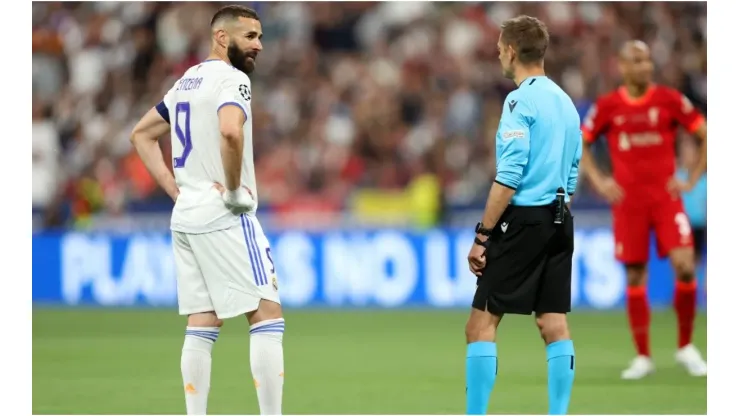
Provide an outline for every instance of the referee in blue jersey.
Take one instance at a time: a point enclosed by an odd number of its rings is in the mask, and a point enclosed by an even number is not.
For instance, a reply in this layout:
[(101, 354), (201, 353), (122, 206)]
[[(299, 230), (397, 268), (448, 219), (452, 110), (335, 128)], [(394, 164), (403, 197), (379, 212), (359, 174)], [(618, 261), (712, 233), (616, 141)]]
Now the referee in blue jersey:
[(549, 40), (548, 30), (540, 20), (528, 16), (520, 16), (503, 23), (498, 45), (503, 74), (519, 87), (506, 97), (496, 139), (497, 175), (490, 191), (482, 220), (476, 227), (476, 236), (468, 257), (470, 270), (479, 277), (471, 314), (466, 326), (467, 349), (466, 372), (467, 414), (485, 414), (499, 368), (496, 341), (497, 328), (504, 314), (535, 314), (537, 326), (546, 345), (548, 380), (549, 414), (567, 414), (575, 370), (575, 352), (566, 320), (571, 301), (571, 275), (574, 238), (573, 221), (569, 208), (570, 196), (575, 192), (582, 149), (579, 115), (570, 97), (555, 83), (545, 75), (544, 59)]

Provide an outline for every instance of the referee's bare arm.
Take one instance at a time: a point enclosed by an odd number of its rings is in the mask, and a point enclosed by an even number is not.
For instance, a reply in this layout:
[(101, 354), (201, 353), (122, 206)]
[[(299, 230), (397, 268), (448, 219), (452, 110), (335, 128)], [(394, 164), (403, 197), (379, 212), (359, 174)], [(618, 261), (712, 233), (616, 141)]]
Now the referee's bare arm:
[[(569, 201), (566, 205), (570, 209), (572, 198), (576, 191), (579, 177), (579, 168), (583, 153), (583, 141), (579, 136), (578, 140), (577, 149), (572, 162), (571, 167), (569, 174), (567, 186), (567, 194), (571, 197)], [(577, 134), (581, 134), (580, 129)]]

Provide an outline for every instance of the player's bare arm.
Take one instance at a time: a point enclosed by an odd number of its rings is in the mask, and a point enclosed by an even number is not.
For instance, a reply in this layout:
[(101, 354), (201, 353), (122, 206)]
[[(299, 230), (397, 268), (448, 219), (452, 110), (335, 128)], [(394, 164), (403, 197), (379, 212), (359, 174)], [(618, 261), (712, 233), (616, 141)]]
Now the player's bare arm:
[(691, 191), (706, 172), (707, 168), (707, 135), (706, 122), (702, 120), (696, 129), (693, 133), (694, 137), (700, 141), (700, 151), (698, 163), (690, 170), (687, 181), (680, 180), (679, 178), (673, 177), (668, 184), (666, 189), (674, 195), (678, 196), (682, 193)]
[(219, 127), (221, 135), (221, 152), (225, 176), (225, 186), (228, 191), (236, 191), (240, 186), (241, 168), (244, 140), (243, 125), (245, 121), (245, 116), (242, 109), (234, 105), (229, 105), (221, 108), (218, 113), (219, 119)]
[(255, 203), (250, 191), (241, 184), (242, 163), (244, 143), (244, 137), (243, 126), (246, 120), (246, 116), (243, 109), (235, 104), (222, 106), (218, 111), (219, 123), (219, 129), (221, 136), (220, 148), (225, 178), (225, 190), (221, 191), (221, 184), (214, 184), (221, 192), (228, 207), (243, 211), (249, 211), (254, 207)]
[(167, 133), (170, 129), (170, 125), (159, 113), (155, 108), (151, 108), (137, 124), (133, 130), (130, 139), (138, 154), (149, 172), (158, 184), (174, 200), (178, 199), (179, 191), (175, 179), (165, 163), (158, 141), (160, 137)]
[(624, 196), (624, 192), (612, 177), (603, 173), (596, 164), (594, 158), (590, 142), (584, 139), (581, 165), (587, 177), (593, 185), (595, 189), (608, 203), (613, 204), (619, 203)]
[(597, 192), (610, 204), (615, 204), (620, 202), (624, 196), (624, 192), (612, 177), (605, 174), (599, 169), (595, 161), (591, 147), (601, 134), (607, 131), (608, 127), (605, 121), (605, 115), (604, 104), (600, 99), (591, 107), (584, 120), (582, 127), (582, 138), (583, 136), (581, 165), (587, 177), (594, 187)]
[(707, 168), (707, 127), (705, 118), (696, 109), (688, 98), (684, 95), (677, 91), (673, 91), (672, 97), (674, 102), (672, 108), (674, 112), (674, 116), (678, 123), (683, 126), (686, 130), (692, 134), (694, 138), (700, 142), (700, 150), (698, 163), (693, 166), (688, 173), (688, 179), (684, 182), (674, 177), (668, 184), (668, 188), (674, 195), (678, 195), (683, 192), (691, 191), (701, 179), (705, 173)]
[(689, 184), (692, 189), (705, 173), (707, 169), (707, 126), (705, 121), (702, 121), (695, 132), (694, 135), (701, 143), (700, 149), (699, 162), (690, 173), (689, 178)]

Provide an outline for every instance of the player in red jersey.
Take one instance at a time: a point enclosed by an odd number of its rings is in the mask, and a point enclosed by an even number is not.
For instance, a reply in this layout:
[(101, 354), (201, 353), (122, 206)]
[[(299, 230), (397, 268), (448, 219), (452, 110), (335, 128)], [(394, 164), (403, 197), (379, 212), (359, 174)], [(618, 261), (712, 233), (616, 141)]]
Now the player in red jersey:
[[(627, 309), (630, 327), (638, 355), (622, 373), (623, 379), (639, 379), (655, 371), (650, 352), (649, 341), (650, 313), (646, 289), (650, 234), (651, 230), (656, 233), (659, 256), (669, 258), (677, 279), (674, 306), (678, 321), (678, 350), (674, 358), (693, 376), (705, 376), (707, 372), (706, 362), (691, 341), (696, 311), (696, 292), (695, 263), (691, 228), (679, 194), (691, 189), (706, 170), (706, 120), (681, 93), (673, 89), (652, 83), (653, 66), (648, 45), (640, 41), (630, 41), (620, 51), (619, 65), (625, 84), (615, 91), (601, 96), (587, 114), (582, 127), (584, 141), (582, 166), (595, 188), (612, 205), (616, 256), (626, 267), (628, 283), (627, 294)], [(679, 125), (693, 134), (702, 142), (701, 162), (691, 174), (688, 182), (679, 181), (676, 176), (675, 140)], [(606, 136), (614, 177), (605, 176), (595, 165), (589, 146), (602, 135)]]

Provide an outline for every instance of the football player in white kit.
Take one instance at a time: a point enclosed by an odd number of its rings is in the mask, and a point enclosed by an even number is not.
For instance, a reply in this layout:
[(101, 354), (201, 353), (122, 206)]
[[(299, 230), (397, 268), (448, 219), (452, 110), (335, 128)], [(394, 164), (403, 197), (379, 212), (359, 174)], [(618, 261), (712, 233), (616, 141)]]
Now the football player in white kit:
[[(219, 10), (211, 21), (212, 51), (206, 60), (188, 70), (174, 85), (159, 104), (145, 115), (134, 129), (131, 140), (150, 173), (175, 202), (171, 223), (180, 315), (188, 316), (181, 366), (188, 415), (206, 414), (211, 374), (211, 352), (224, 320), (245, 314), (250, 325), (250, 363), (262, 415), (281, 415), (284, 364), (282, 340), (285, 326), (278, 294), (278, 285), (269, 245), (255, 214), (258, 202), (252, 147), (251, 84), (247, 75), (254, 70), (256, 58), (261, 49), (262, 27), (255, 10), (240, 6), (228, 6)], [(157, 141), (167, 131), (171, 132), (174, 176), (168, 170)]]

